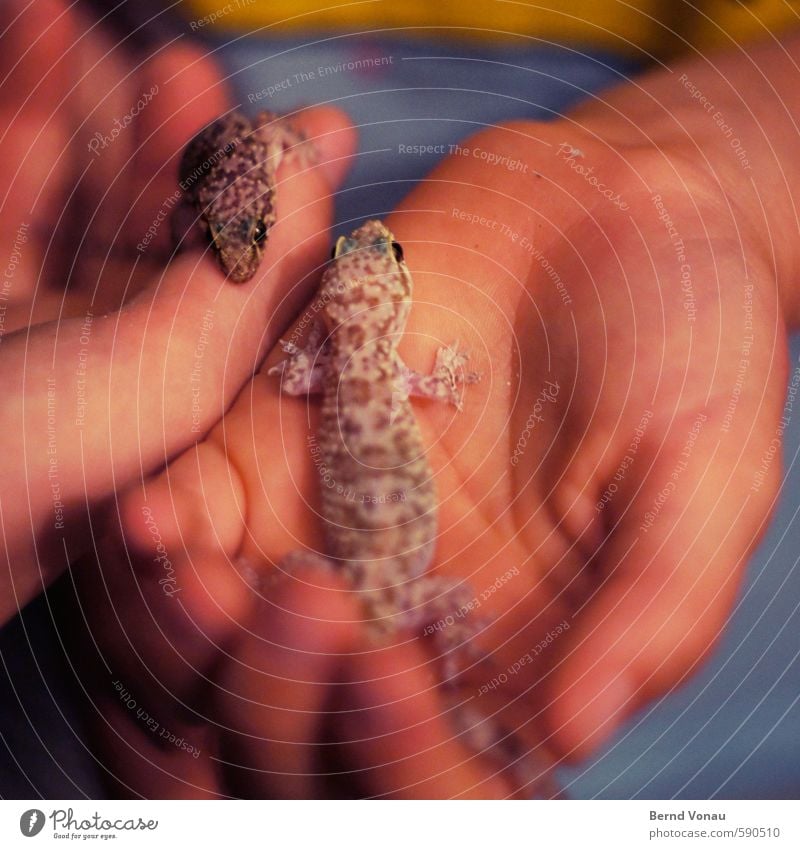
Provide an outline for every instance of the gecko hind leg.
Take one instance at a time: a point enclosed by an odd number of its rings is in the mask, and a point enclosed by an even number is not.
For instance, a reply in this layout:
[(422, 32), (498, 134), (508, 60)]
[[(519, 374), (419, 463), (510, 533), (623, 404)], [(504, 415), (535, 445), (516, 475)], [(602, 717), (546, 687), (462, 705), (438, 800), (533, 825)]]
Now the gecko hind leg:
[(295, 577), (297, 572), (306, 569), (314, 569), (329, 573), (337, 572), (337, 564), (330, 559), (318, 553), (302, 549), (297, 549), (289, 552), (281, 558), (276, 567), (267, 577), (265, 586), (273, 586), (283, 581), (288, 577)]

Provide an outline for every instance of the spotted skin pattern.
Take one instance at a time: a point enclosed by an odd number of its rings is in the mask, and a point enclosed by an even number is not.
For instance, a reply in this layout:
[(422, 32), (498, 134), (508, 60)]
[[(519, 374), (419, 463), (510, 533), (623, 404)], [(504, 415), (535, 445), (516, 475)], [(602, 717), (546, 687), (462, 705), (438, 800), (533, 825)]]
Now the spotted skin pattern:
[[(399, 245), (381, 221), (370, 220), (347, 237), (340, 237), (312, 308), (315, 318), (306, 347), (282, 342), (288, 357), (268, 372), (281, 376), (281, 390), (292, 395), (323, 393), (320, 428), (311, 449), (321, 477), (321, 509), (326, 557), (301, 551), (290, 552), (279, 564), (282, 573), (311, 565), (343, 572), (363, 603), (366, 627), (373, 638), (405, 630), (421, 632), (424, 626), (467, 609), (475, 594), (465, 583), (427, 573), (435, 551), (438, 502), (431, 469), (409, 399), (413, 395), (441, 400), (460, 408), (462, 384), (479, 380), (479, 374), (463, 372), (467, 357), (456, 344), (438, 349), (433, 372), (425, 376), (406, 368), (396, 351), (412, 304), (412, 280)], [(450, 716), (469, 746), (513, 767), (516, 781), (529, 795), (548, 796), (554, 793), (547, 770), (531, 753), (519, 751), (514, 740), (495, 723), (453, 696), (463, 662), (482, 658), (473, 641), (477, 625), (473, 615), (435, 632), (445, 690), (450, 691)]]
[(188, 145), (184, 152), (179, 169), (179, 184), (183, 192), (180, 205), (173, 217), (173, 235), (177, 244), (183, 243), (186, 233), (199, 233), (212, 248), (225, 275), (234, 283), (244, 283), (251, 279), (259, 267), (270, 229), (276, 220), (275, 203), (276, 173), (286, 150), (303, 141), (302, 136), (271, 113), (262, 111), (252, 120), (236, 110), (202, 130)]
[(397, 351), (411, 306), (412, 281), (400, 247), (380, 221), (369, 221), (350, 235), (337, 240), (334, 259), (324, 275), (315, 306), (318, 319), (306, 349), (283, 344), (290, 357), (269, 371), (281, 374), (283, 391), (292, 394), (323, 393), (316, 462), (326, 478), (321, 488), (326, 554), (337, 562), (363, 600), (368, 628), (376, 635), (418, 626), (431, 620), (435, 607), (457, 608), (451, 593), (457, 592), (455, 581), (439, 577), (416, 580), (426, 573), (433, 557), (437, 527), (437, 499), (432, 473), (409, 399), (411, 394), (435, 398), (460, 406), (460, 382), (478, 379), (476, 375), (462, 373), (467, 356), (455, 347), (440, 349), (432, 375), (418, 375), (403, 364)]

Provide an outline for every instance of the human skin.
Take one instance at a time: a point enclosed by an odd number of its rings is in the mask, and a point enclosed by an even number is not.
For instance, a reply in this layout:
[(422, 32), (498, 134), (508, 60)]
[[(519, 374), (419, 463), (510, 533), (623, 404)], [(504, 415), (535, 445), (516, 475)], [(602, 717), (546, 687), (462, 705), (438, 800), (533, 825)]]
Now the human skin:
[[(328, 251), (331, 185), (340, 178), (352, 138), (342, 115), (320, 109), (297, 118), (309, 136), (318, 138), (322, 166), (306, 171), (288, 162), (279, 177), (287, 181), (282, 216), (296, 225), (276, 231), (258, 279), (249, 288), (224, 287), (210, 257), (185, 254), (164, 269), (170, 250), (168, 224), (161, 224), (144, 251), (136, 249), (175, 188), (178, 158), (192, 133), (229, 106), (229, 94), (216, 69), (196, 47), (180, 45), (160, 51), (138, 65), (77, 13), (58, 0), (11, 4), (0, 65), (0, 98), (4, 151), (0, 167), (0, 229), (10, 272), (4, 267), (1, 359), (5, 391), (0, 420), (6, 442), (0, 491), (5, 565), (0, 576), (0, 623), (10, 618), (93, 544), (89, 517), (117, 491), (163, 466), (165, 460), (183, 452), (216, 423), (304, 298), (301, 286), (294, 304), (277, 294), (315, 269)], [(214, 330), (209, 335), (201, 408), (193, 419), (189, 366), (208, 309), (213, 311)], [(77, 413), (79, 397), (86, 401), (81, 418)], [(151, 94), (145, 106), (136, 105), (146, 92)], [(121, 129), (116, 120), (134, 115)]]
[[(522, 122), (491, 128), (461, 143), (527, 164), (524, 176), (469, 155), (448, 157), (385, 222), (403, 245), (415, 283), (415, 304), (400, 351), (409, 366), (425, 371), (437, 345), (458, 337), (485, 378), (469, 390), (462, 414), (423, 403), (415, 404), (439, 491), (441, 527), (434, 569), (469, 581), (478, 595), (500, 583), (481, 609), (489, 622), (479, 638), (496, 671), (506, 670), (566, 620), (571, 626), (505, 684), (480, 697), (526, 745), (544, 742), (553, 759), (587, 756), (634, 711), (680, 684), (708, 654), (725, 626), (745, 565), (767, 524), (781, 471), (777, 457), (756, 479), (779, 423), (786, 381), (786, 329), (798, 326), (796, 216), (790, 189), (796, 183), (797, 37), (740, 51), (708, 55), (632, 81), (549, 124)], [(338, 741), (337, 763), (356, 775), (349, 792), (402, 797), (505, 796), (515, 791), (507, 775), (462, 746), (449, 727), (426, 646), (412, 635), (377, 651), (364, 644), (357, 602), (335, 578), (309, 570), (304, 580), (268, 580), (283, 554), (298, 547), (319, 549), (318, 477), (305, 443), (318, 418), (314, 402), (283, 397), (265, 371), (257, 376), (207, 438), (120, 502), (121, 539), (110, 539), (101, 560), (103, 604), (117, 614), (90, 622), (105, 658), (165, 727), (198, 743), (200, 758), (161, 746), (122, 709), (108, 681), (99, 682), (94, 699), (104, 718), (105, 752), (130, 747), (112, 761), (121, 792), (146, 795), (320, 796), (329, 786), (317, 774), (320, 742)], [(151, 510), (174, 569), (174, 593), (165, 593), (141, 508)], [(511, 463), (544, 386), (559, 386)], [(464, 673), (463, 693), (476, 695), (493, 673), (479, 666)], [(571, 303), (565, 304), (545, 266), (523, 246), (534, 245), (564, 283)], [(748, 154), (746, 170), (715, 114), (720, 112)], [(684, 262), (658, 210), (666, 209), (684, 245)], [(691, 303), (679, 284), (683, 262), (690, 266)], [(681, 74), (715, 107), (711, 113), (693, 98)], [(96, 569), (85, 567), (86, 593), (99, 586)], [(625, 461), (637, 428), (642, 431), (632, 463)], [(460, 212), (479, 213), (486, 222), (465, 221)], [(621, 202), (604, 197), (591, 174)], [(602, 510), (596, 505), (616, 485)]]

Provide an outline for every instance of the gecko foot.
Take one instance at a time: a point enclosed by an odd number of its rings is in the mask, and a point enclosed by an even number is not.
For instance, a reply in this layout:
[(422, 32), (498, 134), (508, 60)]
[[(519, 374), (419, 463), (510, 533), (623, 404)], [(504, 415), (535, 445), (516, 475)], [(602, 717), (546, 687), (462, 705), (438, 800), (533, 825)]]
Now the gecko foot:
[(437, 351), (433, 374), (439, 377), (450, 387), (454, 404), (459, 411), (463, 411), (463, 400), (459, 389), (460, 385), (478, 382), (481, 376), (479, 372), (468, 372), (464, 370), (469, 357), (468, 353), (459, 349), (459, 343), (457, 339), (452, 345), (440, 347)]
[(408, 395), (444, 401), (451, 404), (461, 411), (463, 407), (461, 387), (466, 384), (478, 382), (482, 376), (477, 372), (465, 372), (464, 368), (469, 358), (468, 352), (460, 350), (458, 340), (449, 346), (443, 346), (438, 349), (432, 374), (422, 375), (404, 366), (402, 374)]
[(254, 124), (256, 131), (266, 131), (269, 135), (271, 147), (271, 154), (277, 157), (275, 168), (282, 157), (287, 154), (296, 157), (302, 168), (306, 168), (318, 164), (318, 155), (315, 147), (307, 138), (305, 133), (295, 127), (284, 117), (269, 111), (262, 111), (255, 117)]
[(461, 383), (474, 383), (479, 381), (481, 377), (480, 373), (463, 371), (469, 359), (469, 354), (465, 351), (459, 350), (459, 342), (456, 341), (449, 346), (442, 346), (437, 351), (433, 374), (448, 380), (454, 385)]
[[(283, 352), (291, 356), (297, 355), (303, 350), (293, 342), (280, 339), (279, 343)], [(277, 371), (277, 367), (270, 370), (270, 373)]]
[(322, 341), (323, 331), (314, 323), (306, 347), (301, 348), (291, 340), (280, 340), (280, 347), (289, 356), (266, 371), (268, 376), (278, 375), (281, 379), (281, 392), (292, 395), (304, 395), (322, 392), (324, 378), (328, 363), (328, 354)]
[(289, 576), (293, 576), (299, 571), (307, 569), (315, 569), (330, 573), (336, 572), (336, 566), (330, 559), (314, 552), (298, 549), (287, 553), (278, 563), (276, 569), (271, 573), (270, 583), (274, 585)]

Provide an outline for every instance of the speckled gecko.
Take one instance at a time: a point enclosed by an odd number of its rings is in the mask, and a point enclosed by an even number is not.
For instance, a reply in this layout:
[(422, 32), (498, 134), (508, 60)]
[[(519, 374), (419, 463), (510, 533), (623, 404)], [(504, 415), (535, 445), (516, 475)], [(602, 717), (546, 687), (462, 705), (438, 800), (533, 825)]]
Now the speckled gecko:
[[(302, 135), (270, 112), (261, 112), (251, 120), (238, 111), (233, 111), (201, 131), (188, 145), (184, 152), (179, 169), (179, 183), (183, 196), (173, 216), (173, 237), (176, 244), (191, 244), (194, 234), (201, 236), (210, 244), (228, 278), (237, 284), (252, 278), (260, 264), (269, 231), (275, 221), (275, 187), (276, 173), (285, 151), (303, 141)], [(306, 144), (302, 149), (306, 159), (314, 155)]]
[[(312, 309), (318, 314), (305, 348), (283, 342), (288, 357), (268, 373), (280, 374), (282, 391), (295, 395), (322, 391), (323, 399), (315, 462), (320, 470), (326, 557), (294, 551), (281, 561), (282, 572), (310, 564), (341, 569), (362, 598), (366, 624), (373, 637), (402, 630), (421, 632), (422, 626), (466, 606), (474, 595), (467, 585), (446, 577), (426, 574), (433, 558), (437, 531), (437, 496), (425, 449), (408, 397), (413, 395), (442, 400), (461, 408), (460, 384), (478, 380), (477, 373), (463, 373), (467, 356), (455, 345), (439, 348), (432, 374), (422, 376), (405, 366), (396, 351), (411, 307), (412, 281), (399, 244), (380, 221), (372, 220), (338, 241)], [(474, 747), (483, 750), (497, 746), (494, 754), (526, 763), (525, 784), (531, 765), (510, 746), (498, 743), (504, 736), (473, 709), (456, 707), (451, 714)], [(469, 659), (474, 625), (466, 619), (436, 633), (444, 680), (457, 678), (458, 666), (451, 655)], [(533, 792), (543, 792), (545, 784), (538, 784)]]
[(456, 582), (447, 578), (425, 576), (433, 556), (437, 531), (437, 499), (431, 470), (409, 399), (410, 394), (438, 399), (460, 406), (459, 382), (476, 380), (478, 375), (462, 372), (467, 357), (456, 346), (439, 348), (433, 373), (425, 376), (406, 368), (396, 351), (411, 307), (412, 281), (400, 247), (383, 223), (370, 220), (347, 237), (338, 238), (332, 262), (325, 272), (314, 308), (318, 314), (307, 347), (300, 349), (288, 342), (282, 346), (291, 356), (269, 372), (281, 374), (281, 389), (288, 394), (324, 393), (316, 461), (324, 477), (321, 510), (325, 525), (326, 554), (338, 562), (363, 599), (368, 627), (374, 635), (414, 627), (434, 619), (432, 606), (446, 606), (447, 613), (453, 610)]

